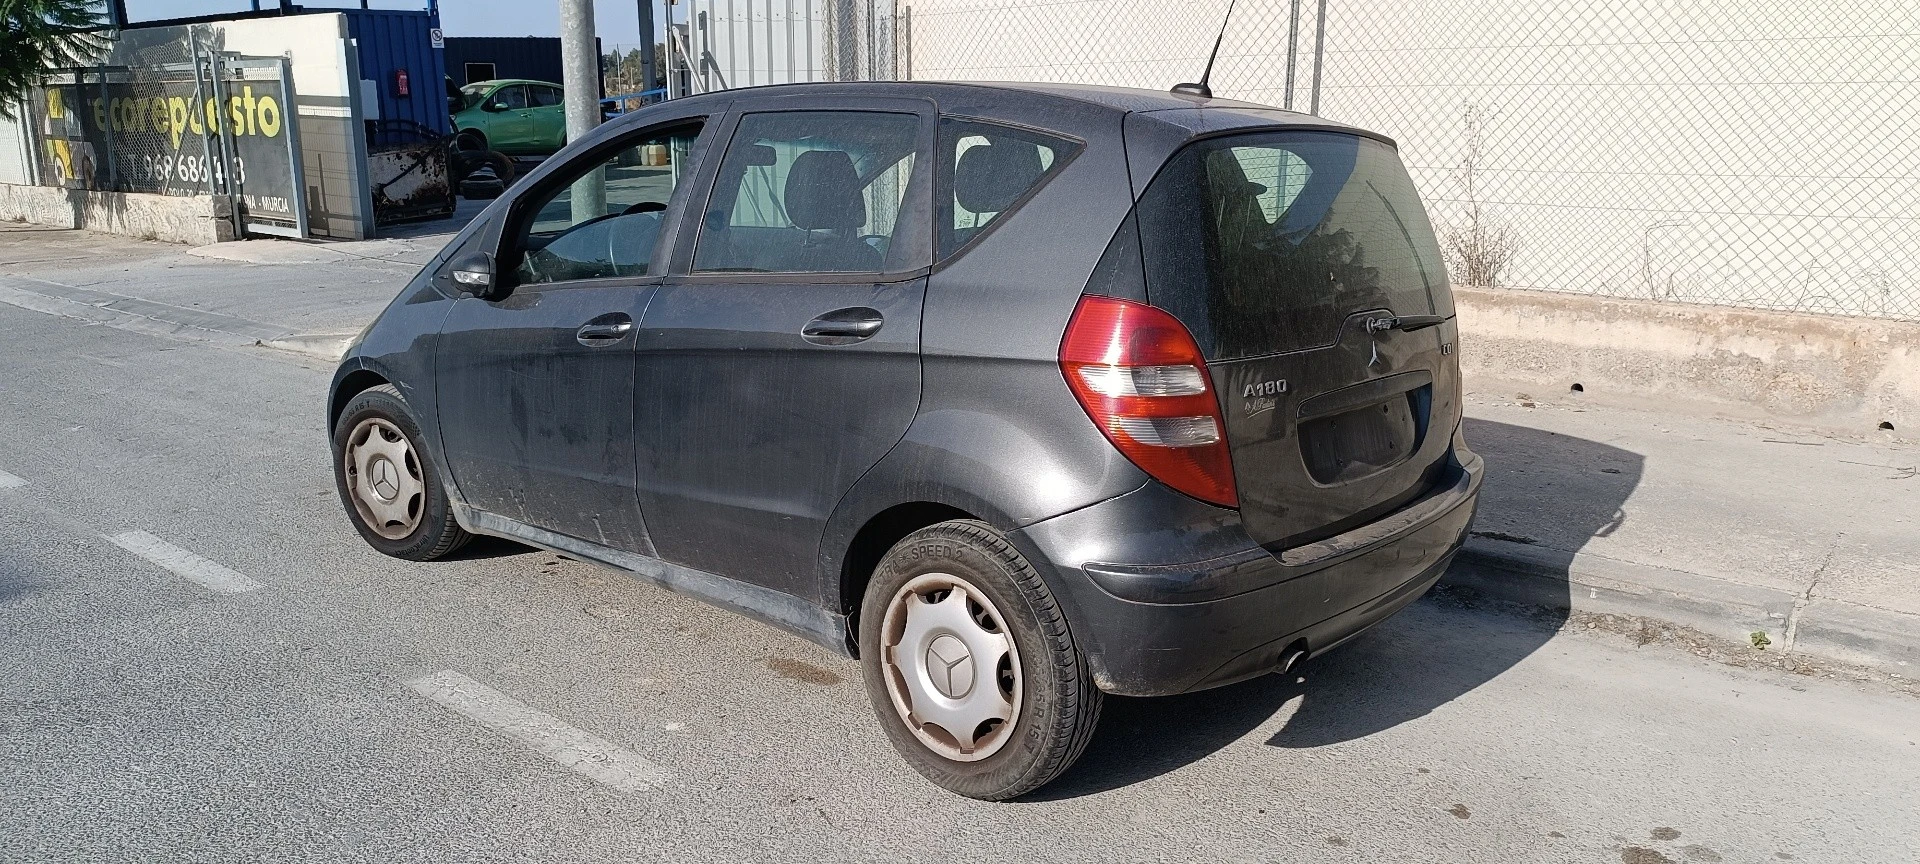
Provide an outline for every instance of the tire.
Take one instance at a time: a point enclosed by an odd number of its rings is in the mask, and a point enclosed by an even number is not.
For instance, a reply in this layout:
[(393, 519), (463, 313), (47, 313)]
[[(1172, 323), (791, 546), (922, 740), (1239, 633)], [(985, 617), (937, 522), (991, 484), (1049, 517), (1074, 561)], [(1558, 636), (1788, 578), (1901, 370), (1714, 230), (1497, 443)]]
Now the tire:
[[(1078, 759), (1096, 728), (1103, 696), (1092, 681), (1087, 662), (1075, 644), (1063, 611), (1039, 575), (1009, 542), (984, 522), (961, 520), (940, 523), (910, 534), (886, 553), (870, 581), (860, 610), (859, 643), (864, 681), (874, 710), (895, 749), (912, 768), (935, 784), (966, 797), (996, 802), (1017, 797), (1052, 781)], [(959, 727), (987, 715), (969, 734), (970, 743), (941, 727), (936, 714), (945, 710)], [(1003, 641), (1011, 646), (995, 658), (996, 672), (983, 673), (981, 654), (999, 652)], [(1004, 710), (1011, 718), (996, 725), (992, 711)], [(917, 693), (925, 699), (919, 710), (909, 705)], [(965, 617), (941, 617), (930, 609), (961, 614)], [(997, 701), (982, 686), (998, 688)], [(914, 724), (908, 716), (935, 718)]]
[(456, 135), (454, 145), (456, 150), (485, 152), (487, 148), (487, 140), (485, 135), (475, 130), (463, 130)]
[(516, 165), (510, 156), (498, 151), (489, 151), (485, 154), (486, 158), (485, 164), (493, 168), (496, 175), (504, 185), (511, 185), (517, 175)]
[(350, 521), (370, 546), (387, 555), (413, 561), (429, 561), (452, 553), (472, 538), (453, 518), (450, 501), (432, 454), (419, 444), (423, 439), (418, 424), (395, 387), (384, 384), (359, 393), (347, 405), (334, 429), (332, 452), (336, 486)]

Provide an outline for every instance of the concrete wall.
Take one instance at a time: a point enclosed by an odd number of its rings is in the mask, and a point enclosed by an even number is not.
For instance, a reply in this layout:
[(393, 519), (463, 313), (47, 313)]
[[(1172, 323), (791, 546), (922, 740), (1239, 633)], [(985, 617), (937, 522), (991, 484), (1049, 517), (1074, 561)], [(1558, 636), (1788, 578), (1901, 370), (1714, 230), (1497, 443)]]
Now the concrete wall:
[(1479, 389), (1509, 385), (1525, 387), (1527, 393), (1549, 399), (1579, 382), (1587, 393), (1682, 401), (1742, 414), (1757, 414), (1864, 431), (1888, 421), (1901, 433), (1920, 431), (1920, 323), (1776, 312), (1518, 290), (1456, 288), (1461, 334), (1461, 363), (1471, 385)]
[(188, 197), (147, 194), (96, 192), (63, 188), (0, 184), (0, 221), (25, 222), (56, 227), (76, 228), (164, 241), (203, 245), (235, 239), (225, 200), (201, 196)]

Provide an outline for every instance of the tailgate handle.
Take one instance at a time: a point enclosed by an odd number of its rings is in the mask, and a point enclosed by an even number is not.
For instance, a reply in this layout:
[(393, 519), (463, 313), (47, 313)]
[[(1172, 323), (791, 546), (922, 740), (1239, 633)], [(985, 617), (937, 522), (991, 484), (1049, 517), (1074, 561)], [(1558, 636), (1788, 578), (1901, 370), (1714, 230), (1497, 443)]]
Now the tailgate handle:
[(1365, 322), (1367, 332), (1378, 332), (1388, 330), (1397, 330), (1409, 332), (1436, 326), (1445, 322), (1448, 318), (1438, 315), (1409, 315), (1378, 318), (1367, 318)]

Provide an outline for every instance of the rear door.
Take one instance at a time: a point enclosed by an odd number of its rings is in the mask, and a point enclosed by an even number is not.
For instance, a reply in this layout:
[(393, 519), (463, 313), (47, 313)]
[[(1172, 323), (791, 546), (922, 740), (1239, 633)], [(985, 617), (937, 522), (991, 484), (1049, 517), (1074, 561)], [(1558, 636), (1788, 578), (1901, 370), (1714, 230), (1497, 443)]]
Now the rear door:
[(1340, 534), (1389, 514), (1427, 492), (1440, 478), (1460, 406), (1451, 299), (1437, 243), (1411, 181), (1392, 146), (1372, 138), (1325, 131), (1263, 131), (1204, 139), (1177, 152), (1149, 185), (1137, 208), (1149, 301), (1181, 318), (1204, 350), (1222, 404), (1244, 523), (1255, 539), (1277, 552)]
[(789, 97), (736, 102), (741, 114), (726, 144), (684, 273), (670, 276), (648, 308), (639, 333), (636, 380), (640, 499), (661, 558), (811, 599), (823, 599), (814, 576), (824, 523), (844, 493), (903, 436), (917, 410), (920, 392), (920, 326), (930, 231), (927, 159), (932, 143), (931, 105), (917, 100), (812, 100)]
[(560, 88), (542, 84), (528, 84), (527, 88), (529, 96), (530, 118), (533, 125), (533, 137), (537, 140), (539, 149), (544, 152), (556, 152), (566, 144), (566, 130), (563, 101), (563, 92)]

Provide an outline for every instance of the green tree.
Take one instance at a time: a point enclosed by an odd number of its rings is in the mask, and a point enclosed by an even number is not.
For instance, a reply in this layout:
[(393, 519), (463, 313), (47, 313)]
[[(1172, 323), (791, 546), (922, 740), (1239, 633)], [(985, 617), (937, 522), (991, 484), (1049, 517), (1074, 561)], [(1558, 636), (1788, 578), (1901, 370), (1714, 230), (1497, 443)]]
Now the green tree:
[(100, 13), (89, 0), (0, 0), (0, 116), (11, 117), (18, 104), (49, 70), (86, 65), (103, 53), (110, 40)]

